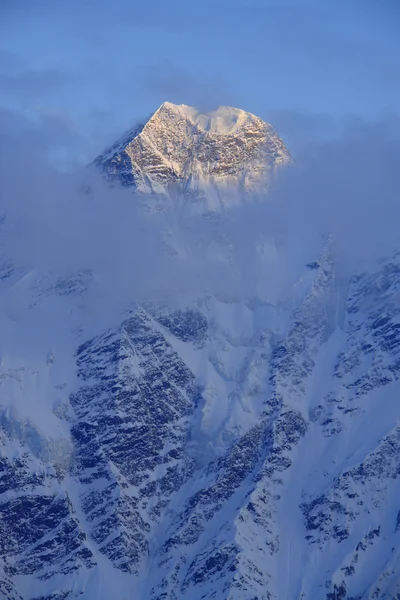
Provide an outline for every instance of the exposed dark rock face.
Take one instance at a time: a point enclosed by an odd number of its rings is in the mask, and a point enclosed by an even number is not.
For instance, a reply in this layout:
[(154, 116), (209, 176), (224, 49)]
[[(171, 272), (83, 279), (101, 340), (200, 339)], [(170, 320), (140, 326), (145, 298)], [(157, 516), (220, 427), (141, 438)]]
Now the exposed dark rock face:
[[(75, 357), (78, 382), (67, 407), (57, 413), (68, 426), (69, 439), (61, 452), (29, 422), (20, 422), (8, 411), (1, 411), (0, 508), (1, 593), (9, 600), (104, 598), (108, 588), (99, 589), (103, 569), (109, 578), (120, 572), (126, 587), (116, 590), (116, 598), (123, 600), (126, 588), (149, 600), (195, 599), (270, 600), (282, 597), (360, 599), (374, 598), (393, 599), (398, 593), (399, 478), (400, 435), (395, 398), (398, 392), (397, 295), (400, 285), (397, 256), (373, 273), (354, 277), (345, 285), (337, 279), (328, 243), (315, 268), (309, 270), (308, 291), (287, 316), (286, 331), (259, 330), (256, 320), (246, 334), (228, 332), (211, 313), (209, 300), (198, 308), (176, 309), (150, 304), (135, 307), (121, 325), (89, 339), (77, 348)], [(3, 377), (23, 382), (27, 374), (9, 371)], [(52, 369), (57, 359), (51, 352), (46, 358), (46, 369)], [(306, 556), (321, 561), (321, 568), (309, 568)], [(251, 309), (254, 318), (264, 309), (255, 305)], [(219, 311), (231, 311), (229, 304), (219, 303)], [(233, 358), (240, 366), (230, 371)]]

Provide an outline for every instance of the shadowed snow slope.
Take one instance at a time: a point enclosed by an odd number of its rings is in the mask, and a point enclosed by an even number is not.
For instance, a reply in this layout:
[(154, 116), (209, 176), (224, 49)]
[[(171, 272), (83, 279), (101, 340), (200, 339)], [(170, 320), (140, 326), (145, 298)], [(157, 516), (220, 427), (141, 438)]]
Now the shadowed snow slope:
[[(43, 289), (34, 277), (22, 287), (23, 275), (16, 274), (12, 283), (3, 282), (0, 436), (1, 593), (5, 599), (116, 599), (139, 598), (145, 600), (271, 600), (376, 598), (395, 600), (400, 593), (399, 512), (400, 435), (398, 424), (400, 339), (398, 293), (400, 286), (399, 256), (343, 280), (336, 269), (328, 243), (316, 262), (308, 266), (291, 294), (277, 304), (207, 297), (180, 307), (150, 302), (134, 306), (106, 329), (87, 311), (81, 289), (61, 286)], [(7, 295), (17, 291), (29, 298), (28, 306), (8, 312)]]

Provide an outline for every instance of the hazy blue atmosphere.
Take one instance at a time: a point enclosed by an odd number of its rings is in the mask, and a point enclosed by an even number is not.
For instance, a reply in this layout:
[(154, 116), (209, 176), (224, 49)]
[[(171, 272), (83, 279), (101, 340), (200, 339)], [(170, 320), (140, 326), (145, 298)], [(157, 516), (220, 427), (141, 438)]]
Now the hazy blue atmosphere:
[(400, 600), (400, 227), (400, 0), (0, 0), (0, 600)]
[(64, 2), (44, 0), (3, 0), (0, 6), (0, 105), (2, 109), (20, 113), (40, 126), (43, 134), (72, 160), (87, 161), (137, 119), (147, 115), (165, 100), (193, 105), (208, 109), (223, 104), (241, 107), (273, 122), (289, 144), (295, 145), (299, 139), (332, 134), (342, 119), (361, 118), (372, 120), (397, 112), (400, 98), (400, 6), (396, 0), (278, 0), (224, 0), (195, 2), (154, 0), (143, 2), (93, 0)]

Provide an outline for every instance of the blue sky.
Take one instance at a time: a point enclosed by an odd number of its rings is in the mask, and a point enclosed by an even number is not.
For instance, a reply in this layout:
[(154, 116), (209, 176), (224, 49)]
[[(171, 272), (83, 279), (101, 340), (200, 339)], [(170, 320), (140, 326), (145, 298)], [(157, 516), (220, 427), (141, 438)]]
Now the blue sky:
[(0, 4), (0, 108), (11, 110), (43, 124), (56, 136), (80, 136), (85, 161), (139, 118), (150, 113), (164, 100), (195, 105), (208, 110), (221, 104), (239, 106), (273, 122), (291, 134), (326, 127), (331, 120), (353, 115), (370, 120), (398, 111), (400, 99), (400, 3), (396, 0), (207, 0), (200, 1), (176, 0), (164, 1), (110, 0), (2, 0)]

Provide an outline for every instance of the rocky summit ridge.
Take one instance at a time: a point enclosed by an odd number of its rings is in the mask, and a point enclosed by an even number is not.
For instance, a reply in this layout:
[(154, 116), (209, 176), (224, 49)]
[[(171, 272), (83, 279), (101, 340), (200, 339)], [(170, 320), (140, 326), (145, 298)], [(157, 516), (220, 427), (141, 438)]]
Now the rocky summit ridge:
[(164, 102), (148, 120), (128, 132), (106, 151), (95, 159), (95, 164), (106, 174), (107, 178), (146, 194), (185, 198), (189, 202), (197, 201), (208, 209), (213, 210), (230, 203), (244, 200), (250, 195), (263, 193), (277, 168), (290, 162), (290, 154), (272, 126), (253, 114), (236, 108), (223, 106), (205, 115), (192, 107)]

